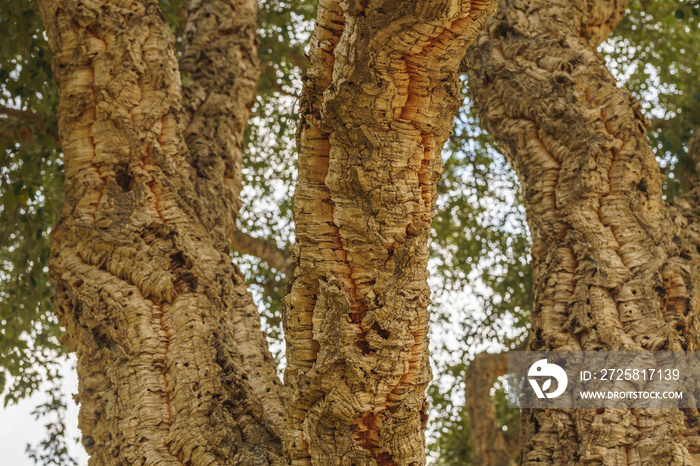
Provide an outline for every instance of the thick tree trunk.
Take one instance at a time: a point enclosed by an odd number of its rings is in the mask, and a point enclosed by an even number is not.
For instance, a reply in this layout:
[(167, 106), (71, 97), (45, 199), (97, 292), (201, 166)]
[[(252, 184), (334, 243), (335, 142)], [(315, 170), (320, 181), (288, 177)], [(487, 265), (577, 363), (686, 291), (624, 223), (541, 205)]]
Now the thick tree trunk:
[(428, 418), (424, 391), (431, 377), (427, 342), (429, 290), (427, 282), (428, 241), (436, 196), (436, 183), (442, 171), (441, 149), (451, 129), (453, 115), (461, 103), (458, 69), (465, 50), (494, 6), (491, 1), (429, 0), (396, 3), (387, 1), (343, 2), (321, 0), (310, 52), (311, 63), (301, 99), (302, 120), (298, 134), (299, 178), (295, 194), (295, 219), (297, 238), (290, 290), (286, 300), (285, 327), (288, 366), (285, 373), (288, 423), (285, 440), (294, 464), (339, 465), (404, 465), (425, 463), (424, 426)]
[[(230, 215), (232, 194), (222, 203), (207, 203), (213, 193), (205, 191), (210, 169), (195, 170), (209, 163), (218, 166), (231, 147), (238, 147), (251, 96), (224, 107), (236, 116), (234, 126), (223, 130), (223, 149), (192, 140), (193, 156), (189, 157), (182, 131), (181, 87), (171, 36), (155, 1), (87, 2), (76, 0), (46, 0), (41, 3), (42, 15), (55, 56), (53, 65), (60, 90), (59, 124), (64, 154), (66, 203), (52, 234), (51, 278), (56, 291), (55, 304), (66, 330), (65, 343), (78, 354), (80, 426), (91, 464), (283, 464), (280, 438), (281, 411), (274, 365), (259, 329), (257, 311), (236, 268), (232, 265), (223, 228), (215, 228), (217, 220)], [(249, 41), (254, 3), (220, 2), (211, 10), (189, 22), (185, 56), (199, 46), (197, 59), (213, 58), (203, 39), (217, 41), (242, 30)], [(206, 103), (188, 119), (193, 123), (204, 112), (222, 119), (225, 112), (210, 87), (221, 83), (203, 83), (189, 103), (206, 94)], [(230, 16), (243, 7), (246, 24), (239, 27)], [(235, 177), (236, 163), (225, 160), (223, 175)], [(191, 2), (188, 13), (194, 14), (198, 7)]]
[[(694, 290), (700, 289), (697, 208), (686, 198), (676, 206), (666, 206), (662, 198), (662, 175), (646, 139), (645, 122), (638, 103), (628, 91), (618, 88), (596, 48), (621, 19), (626, 2), (609, 0), (586, 1), (562, 0), (504, 0), (470, 56), (473, 67), (468, 81), (483, 122), (519, 175), (531, 233), (535, 299), (532, 315), (531, 350), (698, 350), (700, 300)], [(597, 410), (524, 410), (521, 438), (523, 464), (693, 464), (692, 452), (697, 452), (698, 419), (696, 410), (601, 409)]]

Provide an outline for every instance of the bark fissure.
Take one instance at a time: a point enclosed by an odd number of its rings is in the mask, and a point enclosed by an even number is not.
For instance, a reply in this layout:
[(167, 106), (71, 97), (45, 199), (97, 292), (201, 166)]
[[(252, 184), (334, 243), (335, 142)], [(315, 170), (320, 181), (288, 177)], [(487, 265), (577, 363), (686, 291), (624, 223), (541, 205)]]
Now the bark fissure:
[(166, 415), (165, 422), (167, 430), (166, 439), (164, 439), (164, 444), (171, 456), (177, 459), (180, 464), (184, 466), (185, 464), (179, 456), (173, 453), (167, 440), (167, 438), (170, 434), (171, 430), (172, 414), (172, 409), (170, 399), (170, 385), (168, 375), (166, 370), (171, 342), (171, 335), (169, 327), (166, 323), (166, 310), (169, 307), (165, 304), (159, 304), (157, 306), (159, 310), (159, 321), (160, 327), (165, 336), (165, 346), (163, 356), (161, 361), (162, 367), (161, 373), (163, 381), (164, 392), (166, 408)]

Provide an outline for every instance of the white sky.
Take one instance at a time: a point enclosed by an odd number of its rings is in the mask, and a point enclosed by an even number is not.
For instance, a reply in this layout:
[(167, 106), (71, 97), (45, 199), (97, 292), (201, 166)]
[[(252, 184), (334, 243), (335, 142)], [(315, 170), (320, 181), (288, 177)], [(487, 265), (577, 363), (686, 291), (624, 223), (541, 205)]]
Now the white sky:
[[(23, 400), (16, 405), (5, 408), (0, 408), (0, 464), (10, 466), (34, 466), (33, 462), (25, 452), (27, 443), (36, 444), (46, 437), (44, 425), (48, 420), (42, 418), (35, 420), (31, 413), (35, 407), (45, 401), (43, 390), (39, 390), (32, 397)], [(61, 370), (64, 378), (64, 394), (69, 396), (77, 392), (77, 377), (73, 367), (74, 361), (73, 357), (70, 362), (63, 363)], [(78, 408), (69, 397), (67, 405), (66, 421), (68, 433), (71, 438), (76, 438), (80, 435), (77, 424)], [(80, 465), (87, 465), (87, 456), (82, 446), (71, 440), (68, 445), (71, 456), (78, 460)]]

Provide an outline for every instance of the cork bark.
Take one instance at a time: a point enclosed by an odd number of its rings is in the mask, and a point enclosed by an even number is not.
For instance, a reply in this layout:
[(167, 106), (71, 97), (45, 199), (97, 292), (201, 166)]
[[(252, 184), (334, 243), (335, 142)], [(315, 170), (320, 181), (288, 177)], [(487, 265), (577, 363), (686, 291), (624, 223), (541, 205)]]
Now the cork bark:
[[(223, 464), (285, 464), (279, 433), (282, 414), (274, 366), (259, 328), (257, 312), (240, 273), (231, 262), (225, 226), (235, 209), (229, 196), (220, 204), (207, 202), (225, 188), (207, 191), (212, 174), (205, 166), (225, 166), (224, 179), (237, 169), (228, 157), (241, 139), (251, 95), (222, 105), (229, 90), (203, 78), (194, 95), (187, 98), (187, 109), (192, 108), (202, 95), (207, 96), (193, 114), (183, 112), (180, 79), (171, 36), (155, 1), (44, 0), (39, 4), (54, 55), (53, 68), (60, 90), (59, 125), (65, 164), (65, 205), (51, 234), (50, 275), (56, 292), (54, 303), (66, 332), (62, 341), (77, 353), (80, 409), (79, 424), (91, 465), (158, 464), (200, 465)], [(229, 60), (212, 54), (209, 41), (224, 41), (244, 30), (240, 50), (250, 50), (252, 2), (209, 2), (207, 7), (190, 1), (185, 57), (199, 47), (195, 60)], [(227, 111), (234, 122), (211, 145), (192, 137), (189, 152), (183, 135), (208, 118), (223, 119)], [(229, 85), (250, 89), (251, 74), (233, 72)], [(244, 13), (241, 25), (232, 18), (239, 7)]]
[(217, 229), (230, 240), (236, 228), (236, 220), (241, 203), (239, 196), (242, 186), (242, 169), (244, 145), (244, 132), (251, 109), (255, 102), (259, 72), (256, 27), (257, 2), (253, 0), (186, 0), (184, 4), (187, 18), (183, 38), (183, 53), (180, 63), (180, 70), (190, 83), (183, 90), (185, 138), (189, 151), (188, 161), (196, 171), (195, 185), (208, 214), (200, 216), (207, 229)]
[[(639, 104), (627, 90), (618, 87), (596, 48), (622, 18), (626, 2), (621, 0), (504, 0), (469, 56), (472, 66), (468, 82), (482, 121), (517, 173), (523, 193), (532, 242), (534, 293), (530, 349), (571, 351), (616, 350), (698, 351), (700, 301), (695, 290), (699, 289), (698, 192), (694, 191), (670, 206), (662, 198), (662, 176), (646, 136), (646, 123)], [(521, 452), (522, 464), (686, 465), (698, 463), (698, 418), (696, 410), (532, 410), (522, 410)]]
[(425, 389), (431, 377), (428, 359), (428, 241), (442, 163), (440, 152), (448, 136), (454, 113), (462, 102), (458, 70), (460, 62), (494, 4), (489, 1), (425, 0), (398, 3), (386, 1), (341, 2), (321, 0), (309, 54), (311, 61), (301, 99), (302, 120), (297, 135), (299, 175), (294, 198), (297, 237), (284, 319), (288, 366), (285, 373), (287, 424), (284, 441), (294, 465), (404, 465), (425, 463), (424, 427), (427, 421)]
[[(200, 220), (220, 250), (226, 251), (241, 244), (240, 237), (254, 239), (237, 230), (236, 222), (239, 209), (244, 145), (244, 134), (250, 111), (256, 100), (259, 71), (256, 28), (257, 0), (188, 0), (183, 3), (186, 10), (186, 20), (180, 71), (191, 80), (191, 85), (183, 88), (183, 120), (185, 141), (188, 148), (187, 160), (194, 172), (193, 178), (199, 204), (197, 212)], [(268, 350), (266, 336), (261, 332), (258, 308), (246, 286), (242, 272), (234, 267), (232, 279), (237, 297), (231, 309), (236, 327), (235, 337), (252, 390), (262, 403), (262, 408), (268, 416), (276, 436), (280, 437), (284, 416), (281, 394), (281, 382), (278, 377), (276, 365)], [(266, 256), (275, 257), (276, 250), (262, 249)]]

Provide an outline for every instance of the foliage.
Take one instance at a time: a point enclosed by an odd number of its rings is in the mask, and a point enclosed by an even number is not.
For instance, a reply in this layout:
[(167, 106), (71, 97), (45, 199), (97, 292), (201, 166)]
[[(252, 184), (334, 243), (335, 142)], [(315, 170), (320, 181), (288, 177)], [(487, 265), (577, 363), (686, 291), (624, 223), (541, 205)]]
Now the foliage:
[(455, 410), (450, 400), (439, 389), (437, 385), (431, 384), (428, 390), (428, 395), (431, 400), (433, 410), (445, 414), (438, 417), (432, 421), (435, 440), (428, 448), (434, 463), (439, 466), (461, 464), (467, 466), (475, 465), (471, 460), (471, 453), (474, 448), (468, 417), (465, 410)]
[[(59, 150), (56, 146), (57, 132), (55, 116), (58, 102), (50, 64), (50, 56), (38, 12), (33, 1), (3, 2), (0, 7), (0, 23), (4, 36), (0, 54), (0, 105), (22, 110), (0, 120), (0, 394), (5, 387), (4, 404), (12, 403), (37, 389), (41, 381), (49, 375), (45, 365), (57, 358), (62, 351), (57, 339), (60, 331), (49, 304), (50, 288), (47, 282), (46, 264), (49, 256), (48, 233), (55, 222), (62, 202), (62, 167)], [(9, 375), (12, 381), (6, 388)]]
[(697, 1), (674, 1), (630, 0), (628, 8), (628, 13), (603, 49), (613, 70), (623, 84), (637, 96), (651, 122), (649, 134), (652, 145), (667, 175), (666, 193), (672, 199), (687, 190), (692, 180), (698, 177), (694, 164), (687, 156), (685, 144), (691, 136), (700, 126), (700, 81), (696, 75), (700, 65), (700, 8)]
[(63, 466), (72, 465), (77, 466), (78, 462), (70, 454), (67, 447), (68, 434), (66, 430), (66, 400), (58, 377), (53, 377), (53, 382), (46, 391), (46, 401), (36, 407), (32, 413), (37, 421), (41, 418), (49, 419), (45, 426), (47, 434), (45, 438), (36, 445), (27, 444), (26, 451), (28, 456), (37, 464)]

